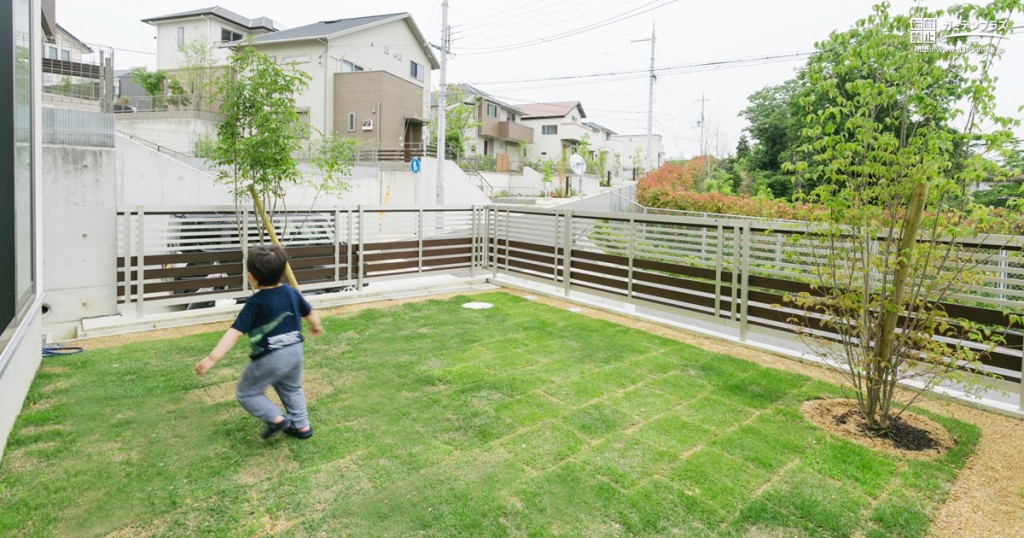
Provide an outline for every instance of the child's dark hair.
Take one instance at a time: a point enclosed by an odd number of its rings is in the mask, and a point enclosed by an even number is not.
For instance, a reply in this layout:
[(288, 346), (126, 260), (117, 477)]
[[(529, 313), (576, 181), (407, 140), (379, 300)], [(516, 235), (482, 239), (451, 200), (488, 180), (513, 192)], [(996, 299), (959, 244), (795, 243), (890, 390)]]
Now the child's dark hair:
[(246, 268), (248, 272), (252, 274), (260, 286), (273, 286), (279, 284), (284, 273), (287, 260), (287, 255), (282, 247), (274, 245), (261, 245), (250, 248)]

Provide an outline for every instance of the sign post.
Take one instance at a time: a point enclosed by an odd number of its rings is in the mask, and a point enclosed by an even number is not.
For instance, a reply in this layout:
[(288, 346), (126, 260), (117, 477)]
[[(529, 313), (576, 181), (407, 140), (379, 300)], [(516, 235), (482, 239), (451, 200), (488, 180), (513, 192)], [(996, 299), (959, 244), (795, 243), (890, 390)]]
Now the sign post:
[(583, 178), (586, 168), (586, 164), (584, 158), (578, 154), (572, 154), (569, 159), (570, 168), (579, 176), (579, 193), (581, 197), (583, 194)]

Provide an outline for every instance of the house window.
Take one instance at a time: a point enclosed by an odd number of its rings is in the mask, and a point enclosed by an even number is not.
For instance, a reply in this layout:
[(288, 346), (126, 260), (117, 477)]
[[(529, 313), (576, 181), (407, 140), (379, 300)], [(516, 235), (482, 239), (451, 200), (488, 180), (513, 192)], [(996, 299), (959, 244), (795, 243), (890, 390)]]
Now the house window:
[(420, 81), (423, 81), (425, 76), (425, 70), (423, 66), (411, 60), (410, 65), (410, 76)]
[(180, 49), (184, 47), (184, 39), (185, 29), (182, 25), (177, 28), (177, 47)]
[(310, 63), (310, 55), (306, 55), (286, 56), (281, 58), (281, 64), (298, 63)]
[(487, 116), (497, 118), (498, 114), (498, 108), (495, 104), (487, 103), (486, 114)]
[(33, 154), (32, 147), (32, 78), (31, 59), (37, 55), (30, 50), (28, 41), (22, 38), (30, 33), (31, 2), (27, 0), (17, 0), (7, 5), (8, 15), (0, 29), (0, 39), (7, 41), (8, 53), (0, 57), (0, 70), (6, 74), (0, 81), (4, 88), (7, 99), (0, 103), (4, 115), (10, 122), (0, 134), (0, 244), (4, 253), (0, 258), (0, 321), (0, 352), (14, 332), (8, 330), (20, 323), (19, 315), (32, 300), (34, 285), (36, 231), (34, 227), (33, 200), (36, 195), (32, 169)]
[(347, 126), (347, 130), (350, 132), (354, 132), (356, 129), (356, 113), (348, 113)]
[(516, 121), (516, 117), (514, 113), (509, 112), (507, 115), (507, 121), (510, 122), (514, 122)]
[(365, 71), (363, 67), (348, 61), (342, 59), (340, 66), (340, 72), (358, 72)]
[(66, 61), (70, 61), (70, 51), (65, 49), (61, 49), (61, 60)]
[(57, 50), (57, 48), (53, 46), (48, 46), (47, 49), (46, 58), (53, 59), (57, 59), (58, 55)]
[(225, 28), (222, 28), (221, 33), (221, 41), (230, 42), (234, 42), (243, 39), (243, 35)]
[(542, 135), (558, 135), (558, 125), (542, 125)]
[(605, 135), (605, 139), (606, 141), (610, 141), (611, 139), (611, 135), (610, 133), (606, 133)]

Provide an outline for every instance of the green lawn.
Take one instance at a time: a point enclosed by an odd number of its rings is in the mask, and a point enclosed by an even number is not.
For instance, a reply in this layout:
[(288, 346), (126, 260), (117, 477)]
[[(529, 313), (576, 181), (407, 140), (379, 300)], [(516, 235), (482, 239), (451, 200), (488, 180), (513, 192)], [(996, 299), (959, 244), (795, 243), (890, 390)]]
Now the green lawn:
[[(931, 515), (977, 442), (978, 428), (936, 416), (961, 442), (938, 461), (901, 460), (847, 442), (804, 421), (797, 407), (804, 399), (838, 394), (833, 386), (502, 293), (410, 304), (324, 320), (326, 336), (306, 342), (306, 389), (316, 434), (309, 442), (283, 437), (264, 443), (257, 438), (261, 425), (235, 403), (232, 390), (247, 357), (241, 344), (204, 378), (196, 378), (191, 368), (218, 340), (220, 333), (130, 345), (45, 360), (0, 463), (0, 534), (7, 536), (98, 535), (335, 536), (849, 536), (859, 531), (868, 537), (925, 535)], [(460, 306), (469, 300), (493, 302), (492, 310), (467, 310)]]

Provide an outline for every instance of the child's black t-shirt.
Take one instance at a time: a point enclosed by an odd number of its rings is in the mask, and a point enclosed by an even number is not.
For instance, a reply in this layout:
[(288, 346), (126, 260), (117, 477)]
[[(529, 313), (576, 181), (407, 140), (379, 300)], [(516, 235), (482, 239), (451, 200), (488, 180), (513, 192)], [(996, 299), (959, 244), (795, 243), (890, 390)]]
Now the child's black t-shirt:
[(260, 290), (249, 298), (231, 327), (248, 335), (252, 350), (249, 357), (254, 360), (274, 350), (302, 342), (301, 327), (301, 318), (311, 313), (311, 306), (295, 289), (287, 285), (282, 285), (278, 287)]

